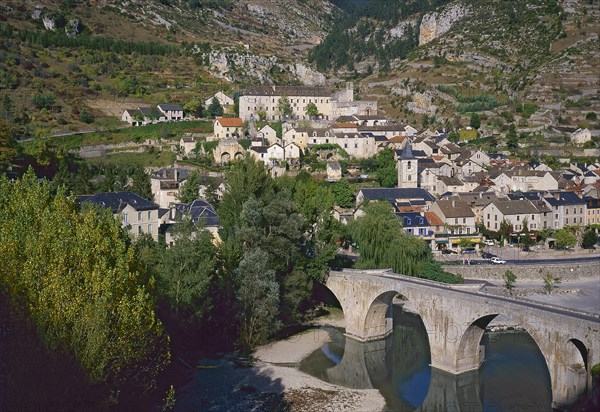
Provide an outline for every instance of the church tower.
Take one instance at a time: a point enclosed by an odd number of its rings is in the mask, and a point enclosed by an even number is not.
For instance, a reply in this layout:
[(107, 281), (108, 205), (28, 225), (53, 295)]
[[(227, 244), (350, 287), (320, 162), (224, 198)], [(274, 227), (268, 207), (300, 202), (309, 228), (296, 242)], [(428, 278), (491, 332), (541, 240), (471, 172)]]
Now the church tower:
[(402, 153), (398, 158), (397, 162), (398, 178), (398, 188), (418, 188), (418, 160), (412, 153), (411, 141), (408, 139)]

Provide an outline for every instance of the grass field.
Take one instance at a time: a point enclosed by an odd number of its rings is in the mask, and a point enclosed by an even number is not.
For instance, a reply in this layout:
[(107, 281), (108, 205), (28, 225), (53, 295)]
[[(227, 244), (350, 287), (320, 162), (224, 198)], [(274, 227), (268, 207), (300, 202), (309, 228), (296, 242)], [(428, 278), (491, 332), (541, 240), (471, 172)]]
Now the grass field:
[(116, 153), (101, 157), (87, 159), (85, 160), (91, 164), (112, 164), (117, 166), (130, 167), (162, 167), (172, 165), (175, 160), (175, 153), (169, 152), (160, 152), (158, 153)]
[(77, 134), (52, 138), (52, 143), (61, 148), (67, 150), (77, 149), (83, 146), (90, 146), (102, 144), (114, 144), (130, 142), (141, 142), (147, 139), (156, 139), (158, 138), (178, 140), (184, 133), (209, 133), (213, 131), (212, 122), (201, 120), (199, 121), (171, 122), (137, 127), (132, 127), (87, 133)]

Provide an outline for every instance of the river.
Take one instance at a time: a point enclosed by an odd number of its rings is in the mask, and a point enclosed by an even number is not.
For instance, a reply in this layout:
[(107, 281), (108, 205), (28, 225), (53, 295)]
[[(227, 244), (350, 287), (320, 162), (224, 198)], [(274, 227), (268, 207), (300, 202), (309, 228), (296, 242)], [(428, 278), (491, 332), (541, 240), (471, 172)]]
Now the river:
[(403, 311), (401, 306), (394, 305), (394, 332), (384, 340), (366, 343), (345, 338), (341, 329), (331, 331), (332, 340), (305, 358), (300, 364), (300, 370), (327, 382), (355, 389), (377, 389), (385, 399), (388, 411), (484, 411), (488, 412), (513, 411), (551, 411), (551, 391), (550, 378), (544, 358), (532, 338), (525, 331), (486, 332), (481, 343), (485, 346), (485, 360), (479, 370), (456, 376), (430, 367), (430, 351), (427, 333), (421, 320), (417, 315)]

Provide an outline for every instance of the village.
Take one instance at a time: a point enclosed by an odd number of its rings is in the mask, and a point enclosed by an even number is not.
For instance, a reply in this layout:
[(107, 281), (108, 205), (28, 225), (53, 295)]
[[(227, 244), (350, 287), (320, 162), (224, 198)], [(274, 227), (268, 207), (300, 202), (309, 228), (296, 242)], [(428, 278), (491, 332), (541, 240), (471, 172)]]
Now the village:
[[(325, 88), (287, 86), (257, 86), (248, 88), (238, 99), (238, 117), (234, 117), (234, 99), (221, 92), (207, 98), (204, 106), (216, 105), (223, 109), (213, 121), (213, 134), (185, 134), (174, 147), (179, 161), (206, 155), (219, 167), (248, 155), (263, 163), (273, 176), (292, 175), (305, 168), (331, 183), (346, 179), (358, 182), (354, 206), (335, 206), (333, 216), (344, 224), (363, 215), (363, 206), (369, 201), (389, 201), (405, 232), (424, 239), (437, 254), (466, 253), (478, 251), (481, 245), (495, 243), (534, 246), (539, 242), (545, 247), (556, 247), (553, 232), (566, 228), (581, 240), (585, 226), (597, 230), (600, 224), (600, 163), (586, 164), (572, 163), (570, 158), (559, 159), (563, 167), (553, 169), (544, 163), (520, 160), (506, 152), (487, 152), (451, 141), (446, 130), (419, 130), (409, 125), (403, 125), (377, 114), (377, 101), (354, 100), (353, 85), (349, 82), (343, 90), (331, 94)], [(219, 220), (214, 207), (202, 197), (208, 187), (201, 184), (197, 201), (189, 204), (178, 203), (179, 193), (191, 171), (188, 166), (176, 166), (151, 172), (152, 191), (155, 202), (150, 202), (131, 194), (107, 193), (89, 197), (82, 197), (83, 201), (109, 205), (133, 234), (150, 233), (156, 240), (161, 232), (168, 244), (172, 244), (171, 227), (185, 214), (196, 222), (204, 218), (206, 227), (218, 241)], [(368, 175), (356, 167), (341, 168), (344, 159), (368, 159), (386, 150), (393, 152), (397, 173), (397, 187), (370, 187)], [(186, 120), (183, 109), (180, 105), (162, 104), (154, 108), (129, 109), (123, 113), (122, 120), (134, 125)], [(301, 161), (310, 153), (327, 166), (323, 171), (312, 170)], [(226, 189), (218, 173), (210, 172), (217, 182), (216, 193), (220, 197)], [(586, 131), (577, 130), (573, 138), (587, 140)]]

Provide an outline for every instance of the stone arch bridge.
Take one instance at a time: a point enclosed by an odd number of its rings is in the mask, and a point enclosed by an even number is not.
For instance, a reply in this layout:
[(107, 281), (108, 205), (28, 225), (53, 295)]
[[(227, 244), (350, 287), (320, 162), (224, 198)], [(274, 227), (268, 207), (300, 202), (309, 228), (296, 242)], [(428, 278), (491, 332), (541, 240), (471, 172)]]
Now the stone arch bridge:
[(459, 374), (478, 369), (484, 359), (483, 347), (480, 342), (488, 324), (498, 315), (505, 315), (523, 327), (535, 341), (546, 361), (550, 376), (554, 408), (564, 408), (572, 403), (591, 386), (591, 367), (600, 361), (600, 318), (596, 315), (583, 313), (517, 299), (481, 293), (475, 285), (451, 285), (395, 274), (390, 270), (344, 270), (331, 271), (325, 284), (333, 293), (340, 303), (346, 320), (346, 335), (360, 341), (372, 341), (381, 339), (391, 333), (393, 328), (392, 301), (399, 294), (421, 318), (427, 331), (431, 352), (432, 367), (455, 374)]

